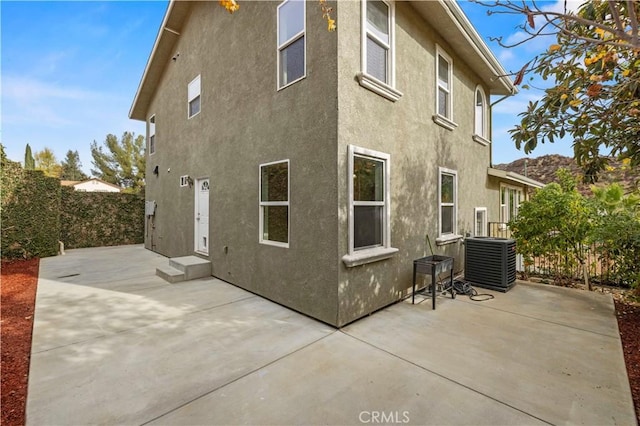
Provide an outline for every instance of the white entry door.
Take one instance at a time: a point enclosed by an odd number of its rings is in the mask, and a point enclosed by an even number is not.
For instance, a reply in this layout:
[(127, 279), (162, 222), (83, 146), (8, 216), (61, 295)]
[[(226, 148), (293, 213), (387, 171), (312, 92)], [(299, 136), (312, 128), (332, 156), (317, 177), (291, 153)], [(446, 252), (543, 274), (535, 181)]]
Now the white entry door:
[(195, 202), (195, 251), (205, 254), (208, 254), (209, 244), (209, 178), (203, 178), (196, 181)]

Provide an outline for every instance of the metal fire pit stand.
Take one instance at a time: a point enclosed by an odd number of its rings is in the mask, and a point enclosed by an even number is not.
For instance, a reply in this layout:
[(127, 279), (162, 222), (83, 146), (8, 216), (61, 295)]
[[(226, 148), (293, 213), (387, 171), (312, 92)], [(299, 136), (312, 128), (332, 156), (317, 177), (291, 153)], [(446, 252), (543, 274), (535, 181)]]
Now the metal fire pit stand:
[(432, 281), (431, 285), (432, 305), (432, 309), (436, 310), (436, 295), (437, 277), (446, 272), (450, 272), (450, 279), (449, 286), (444, 288), (441, 293), (445, 293), (450, 291), (453, 300), (455, 297), (455, 291), (453, 288), (454, 264), (454, 258), (452, 257), (437, 255), (431, 255), (413, 261), (413, 281), (412, 304), (415, 304), (416, 282), (416, 277), (417, 273), (426, 274), (430, 274)]

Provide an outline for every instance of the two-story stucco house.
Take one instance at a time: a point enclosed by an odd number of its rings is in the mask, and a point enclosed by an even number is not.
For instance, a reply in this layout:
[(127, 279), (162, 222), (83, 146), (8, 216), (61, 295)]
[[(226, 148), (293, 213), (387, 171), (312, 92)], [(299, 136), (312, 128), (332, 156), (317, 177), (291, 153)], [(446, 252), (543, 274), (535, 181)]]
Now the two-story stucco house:
[(230, 16), (217, 2), (172, 1), (169, 5), (132, 106), (129, 117), (148, 122), (146, 198), (156, 203), (155, 214), (147, 218), (146, 248), (170, 257), (196, 254), (211, 261), (212, 275), (338, 327), (403, 298), (412, 284), (412, 261), (430, 253), (425, 238), (429, 236), (437, 253), (456, 257), (456, 270), (463, 268), (463, 236), (487, 233), (487, 222), (509, 214), (508, 191), (520, 191), (538, 183), (491, 168), (490, 95), (511, 95), (515, 90), (511, 80), (454, 1), (349, 1), (332, 3), (338, 31), (328, 32), (317, 1), (280, 1), (241, 2), (241, 10)]

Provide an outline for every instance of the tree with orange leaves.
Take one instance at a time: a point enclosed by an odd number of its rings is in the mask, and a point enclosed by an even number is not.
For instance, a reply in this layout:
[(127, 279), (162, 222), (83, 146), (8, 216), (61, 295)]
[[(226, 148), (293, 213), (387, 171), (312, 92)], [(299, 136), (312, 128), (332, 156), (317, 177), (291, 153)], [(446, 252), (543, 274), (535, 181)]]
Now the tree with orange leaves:
[(521, 41), (509, 44), (500, 37), (492, 39), (504, 47), (515, 47), (535, 38), (550, 36), (553, 41), (546, 51), (532, 59), (515, 74), (515, 83), (526, 89), (533, 85), (534, 74), (552, 82), (552, 86), (545, 89), (542, 99), (530, 103), (525, 111), (520, 114), (521, 122), (509, 131), (518, 149), (523, 148), (528, 154), (540, 143), (551, 143), (566, 136), (573, 138), (574, 155), (588, 180), (595, 181), (599, 173), (606, 168), (609, 155), (628, 160), (632, 167), (640, 166), (640, 32), (639, 28), (640, 2), (636, 0), (618, 1), (588, 0), (574, 12), (566, 10), (558, 12), (548, 8), (548, 3), (541, 7), (535, 1), (519, 2), (507, 0), (497, 0), (489, 2), (477, 2), (489, 7), (488, 14), (521, 14), (524, 19), (519, 29), (526, 35)]
[[(335, 20), (331, 18), (332, 8), (327, 4), (326, 0), (318, 0), (321, 7), (322, 14), (323, 18), (327, 20), (328, 31), (335, 31), (336, 27)], [(240, 6), (236, 0), (219, 0), (220, 5), (226, 9), (229, 13), (233, 13), (239, 10)]]

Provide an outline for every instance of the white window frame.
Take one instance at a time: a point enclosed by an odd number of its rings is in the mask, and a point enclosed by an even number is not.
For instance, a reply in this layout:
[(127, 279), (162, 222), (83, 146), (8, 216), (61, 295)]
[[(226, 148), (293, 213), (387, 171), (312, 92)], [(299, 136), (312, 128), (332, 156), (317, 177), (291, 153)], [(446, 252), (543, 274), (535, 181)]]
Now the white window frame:
[[(306, 0), (285, 0), (277, 6), (277, 25), (276, 34), (277, 56), (277, 62), (276, 60), (277, 70), (276, 74), (277, 82), (277, 91), (281, 90), (306, 78), (306, 74), (307, 68), (306, 63), (307, 59), (306, 26)], [(280, 61), (281, 53), (280, 52), (301, 38), (303, 38), (304, 50), (304, 68), (303, 75), (296, 79), (281, 85), (281, 66)], [(289, 39), (280, 43), (279, 39), (280, 29), (280, 11), (283, 6), (292, 1), (300, 1), (303, 5), (303, 29), (294, 35)]]
[[(455, 129), (458, 125), (454, 122), (453, 113), (453, 89), (454, 91), (453, 70), (454, 65), (452, 58), (436, 43), (435, 66), (435, 114), (432, 116), (435, 123), (449, 130)], [(439, 69), (441, 56), (448, 63), (448, 87), (441, 86)], [(439, 113), (439, 102), (440, 90), (441, 88), (447, 92), (447, 107), (446, 116)]]
[[(349, 229), (348, 254), (341, 258), (347, 267), (352, 267), (385, 259), (391, 257), (397, 253), (399, 249), (391, 247), (390, 216), (391, 205), (390, 176), (391, 172), (390, 159), (389, 154), (352, 145), (348, 145), (348, 168), (347, 172), (348, 188), (347, 192), (348, 196), (348, 225)], [(384, 183), (384, 202), (372, 202), (354, 201), (354, 189), (353, 185), (354, 167), (354, 159), (356, 156), (370, 158), (383, 163)], [(382, 244), (376, 247), (359, 249), (354, 249), (354, 205), (383, 205)]]
[(156, 150), (156, 132), (155, 117), (155, 113), (154, 115), (150, 116), (148, 120), (148, 139), (149, 155), (151, 155), (155, 154)]
[[(199, 73), (188, 85), (187, 96), (188, 100), (187, 105), (187, 115), (189, 119), (199, 115), (202, 109), (201, 86), (201, 76)], [(191, 103), (199, 97), (200, 102), (198, 111), (191, 115)], [(197, 90), (195, 89), (197, 84)]]
[[(458, 174), (456, 170), (440, 167), (438, 168), (438, 191), (437, 195), (438, 199), (438, 237), (435, 242), (440, 245), (455, 242), (462, 238), (458, 233)], [(454, 186), (453, 203), (442, 203), (442, 175), (451, 175), (454, 177), (453, 184)], [(442, 233), (442, 208), (448, 206), (453, 206), (453, 228), (451, 233)]]
[[(486, 147), (490, 142), (488, 134), (489, 123), (487, 97), (482, 86), (478, 85), (476, 88), (474, 98), (474, 129), (473, 140)], [(480, 107), (478, 103), (479, 98), (481, 102)]]
[[(288, 159), (259, 164), (258, 177), (258, 181), (259, 189), (258, 193), (259, 209), (259, 243), (284, 248), (289, 248), (290, 236), (290, 220), (291, 216), (290, 201), (290, 181), (291, 177), (290, 170), (290, 160)], [(287, 166), (287, 201), (262, 201), (262, 168), (271, 165), (281, 164), (286, 162)], [(286, 206), (288, 210), (287, 219), (287, 241), (286, 243), (264, 239), (264, 208), (269, 206)]]
[[(524, 199), (524, 193), (523, 188), (511, 185), (501, 184), (500, 187), (499, 197), (500, 209), (500, 221), (503, 223), (507, 223), (518, 215), (519, 208), (521, 204)], [(510, 196), (511, 191), (512, 193), (513, 191), (516, 197), (515, 202), (515, 212), (511, 211), (510, 202), (509, 204)], [(503, 203), (502, 195), (505, 190), (505, 202)]]
[[(380, 0), (388, 6), (389, 14), (388, 18), (389, 32), (389, 43), (386, 43), (378, 38), (373, 32), (368, 31), (367, 18), (367, 0), (361, 0), (361, 72), (357, 75), (360, 85), (394, 102), (400, 99), (402, 93), (396, 89), (395, 76), (395, 3), (390, 1)], [(367, 39), (369, 36), (382, 45), (387, 48), (387, 82), (382, 81), (367, 73)]]
[[(474, 236), (488, 236), (488, 232), (487, 207), (475, 207), (474, 210)], [(480, 231), (478, 228), (478, 214), (482, 214), (482, 228)]]

